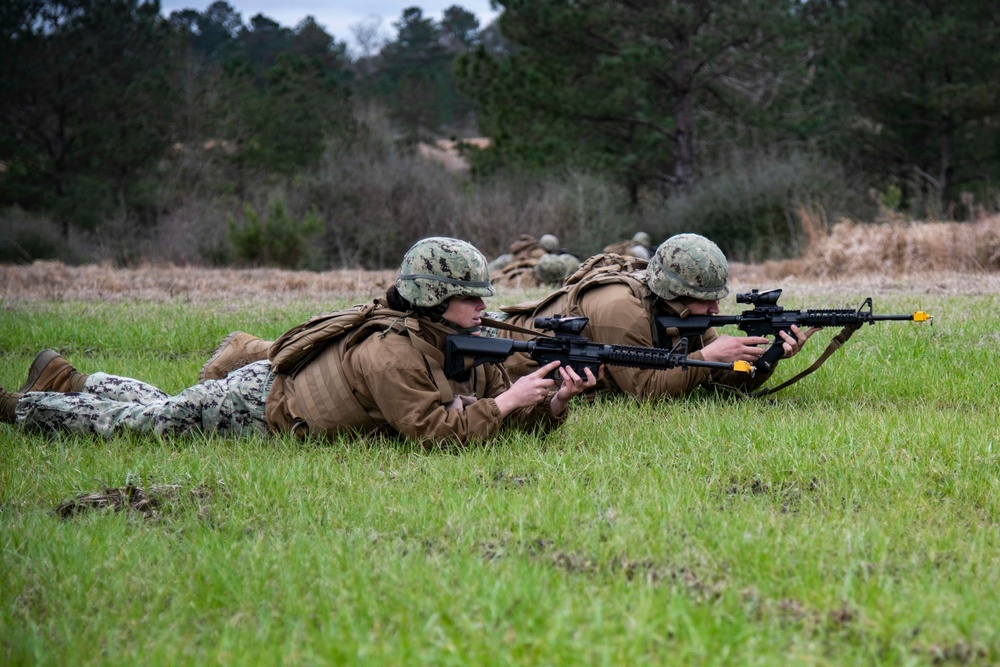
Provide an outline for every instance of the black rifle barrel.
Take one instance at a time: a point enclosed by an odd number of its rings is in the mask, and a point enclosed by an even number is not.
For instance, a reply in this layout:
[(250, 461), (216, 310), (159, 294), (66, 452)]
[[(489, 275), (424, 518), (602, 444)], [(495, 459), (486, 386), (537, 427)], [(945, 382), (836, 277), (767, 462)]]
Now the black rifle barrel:
[(541, 338), (530, 341), (512, 341), (511, 352), (525, 352), (542, 365), (559, 359), (565, 365), (573, 366), (574, 362), (593, 366), (601, 364), (644, 369), (664, 369), (689, 366), (715, 368), (725, 370), (734, 370), (734, 364), (691, 359), (684, 354), (673, 352), (667, 349), (582, 342), (567, 343), (555, 338)]
[[(753, 367), (744, 362), (728, 363), (690, 359), (684, 354), (661, 348), (652, 348), (594, 343), (581, 338), (573, 339), (561, 337), (541, 337), (528, 341), (458, 335), (449, 335), (446, 350), (446, 375), (450, 378), (472, 366), (487, 362), (500, 363), (514, 353), (523, 352), (542, 366), (557, 360), (582, 374), (584, 368), (589, 367), (595, 374), (600, 364), (645, 369), (660, 369), (696, 367), (705, 367), (753, 374)], [(471, 365), (462, 359), (472, 357)]]

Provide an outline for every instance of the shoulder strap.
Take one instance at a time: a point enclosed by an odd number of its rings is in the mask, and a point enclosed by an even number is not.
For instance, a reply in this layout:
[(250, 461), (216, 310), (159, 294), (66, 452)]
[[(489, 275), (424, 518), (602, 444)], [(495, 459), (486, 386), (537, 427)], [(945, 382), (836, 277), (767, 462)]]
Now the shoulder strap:
[(643, 259), (611, 253), (603, 253), (592, 257), (585, 261), (575, 273), (565, 279), (565, 283), (571, 304), (576, 305), (584, 291), (596, 286), (612, 283), (627, 284), (637, 298), (643, 298), (648, 292), (645, 282), (645, 270), (648, 262)]
[(798, 381), (816, 370), (837, 350), (848, 340), (859, 327), (854, 325), (844, 327), (831, 341), (821, 355), (812, 365), (776, 387), (763, 389), (753, 393), (753, 397), (762, 397), (776, 392)]
[(816, 370), (853, 335), (860, 325), (851, 325), (845, 327), (834, 337), (820, 356), (807, 368), (775, 387), (761, 389), (757, 391), (748, 393), (734, 387), (722, 384), (713, 384), (715, 388), (725, 390), (749, 398), (760, 398), (774, 393), (795, 383)]

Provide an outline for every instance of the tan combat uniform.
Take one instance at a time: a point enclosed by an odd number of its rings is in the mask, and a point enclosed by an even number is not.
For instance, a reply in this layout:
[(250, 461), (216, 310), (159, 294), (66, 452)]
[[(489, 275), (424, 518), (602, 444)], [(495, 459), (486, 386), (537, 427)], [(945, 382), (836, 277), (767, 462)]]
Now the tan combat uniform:
[(640, 246), (635, 241), (630, 240), (620, 242), (611, 244), (604, 247), (601, 252), (603, 254), (616, 254), (625, 256), (629, 256), (633, 254), (633, 248)]
[[(342, 361), (337, 358), (339, 351), (333, 346), (293, 376), (278, 374), (268, 396), (266, 410), (269, 425), (275, 429), (296, 431), (304, 425), (306, 432), (379, 434), (407, 436), (428, 446), (448, 442), (464, 445), (489, 439), (500, 430), (502, 423), (526, 429), (537, 427), (547, 431), (565, 421), (566, 411), (558, 417), (552, 416), (548, 399), (532, 407), (517, 409), (503, 420), (494, 397), (510, 388), (510, 380), (498, 365), (484, 364), (465, 382), (444, 380), (441, 366), (445, 336), (455, 332), (448, 327), (421, 319), (418, 326), (419, 336), (441, 355), (438, 359), (429, 358), (410, 341), (414, 327), (395, 328), (384, 335), (375, 333), (347, 348)], [(347, 423), (330, 418), (330, 399), (342, 393), (345, 383), (363, 414), (354, 413)], [(447, 405), (435, 377), (436, 372), (456, 399)]]
[(535, 237), (527, 234), (522, 234), (516, 241), (511, 244), (509, 250), (512, 262), (527, 259), (537, 259), (549, 252), (543, 248)]
[(492, 281), (495, 287), (502, 289), (527, 289), (541, 286), (535, 274), (535, 267), (538, 262), (538, 258), (529, 258), (515, 261), (505, 266), (492, 277)]

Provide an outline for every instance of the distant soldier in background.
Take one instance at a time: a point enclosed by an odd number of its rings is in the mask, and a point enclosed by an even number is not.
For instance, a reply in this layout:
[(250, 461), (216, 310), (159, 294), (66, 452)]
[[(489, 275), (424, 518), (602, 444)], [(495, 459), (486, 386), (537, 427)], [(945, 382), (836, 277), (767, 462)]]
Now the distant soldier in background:
[(561, 285), (566, 277), (574, 272), (580, 265), (579, 259), (568, 253), (550, 253), (538, 258), (533, 270), (536, 279), (540, 285)]
[(513, 289), (537, 287), (541, 285), (561, 283), (566, 274), (556, 277), (557, 272), (551, 259), (546, 259), (544, 267), (539, 271), (538, 264), (545, 257), (555, 258), (565, 253), (560, 247), (559, 240), (555, 235), (546, 233), (536, 240), (532, 235), (522, 234), (510, 247), (510, 252), (499, 256), (490, 263), (490, 269), (497, 287)]
[(611, 253), (626, 256), (631, 256), (646, 260), (650, 260), (650, 250), (652, 245), (652, 241), (650, 235), (643, 231), (639, 231), (629, 240), (608, 245), (602, 251), (603, 254)]
[(526, 234), (522, 234), (510, 245), (508, 253), (502, 254), (490, 262), (489, 267), (493, 275), (510, 265), (528, 260), (536, 260), (547, 253), (561, 252), (558, 238), (552, 234), (544, 234), (539, 238)]

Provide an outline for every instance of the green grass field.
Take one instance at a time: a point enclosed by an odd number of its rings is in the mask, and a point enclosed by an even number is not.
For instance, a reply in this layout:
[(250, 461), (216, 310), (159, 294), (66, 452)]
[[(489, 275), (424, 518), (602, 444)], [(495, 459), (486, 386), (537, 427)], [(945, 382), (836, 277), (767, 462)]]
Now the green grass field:
[[(901, 291), (875, 296), (877, 313), (929, 311), (935, 324), (885, 323), (863, 329), (816, 373), (767, 400), (749, 401), (700, 394), (674, 402), (644, 403), (616, 398), (576, 405), (567, 425), (545, 438), (517, 434), (462, 452), (431, 451), (393, 441), (189, 438), (40, 436), (0, 424), (0, 663), (13, 665), (394, 664), (470, 665), (635, 664), (996, 664), (1000, 659), (1000, 452), (993, 451), (1000, 414), (1000, 297)], [(201, 364), (226, 332), (239, 328), (272, 337), (311, 314), (359, 300), (340, 303), (228, 304), (217, 309), (201, 305), (39, 301), (0, 303), (0, 385), (18, 388), (37, 350), (56, 346), (83, 372), (105, 371), (145, 379), (173, 392), (195, 382)], [(79, 495), (130, 486), (161, 494), (155, 511), (80, 511), (63, 518), (56, 509)], [(790, 376), (816, 358), (835, 331), (822, 331), (798, 357), (780, 365), (773, 382)], [(786, 307), (843, 307), (869, 294), (834, 302), (831, 291), (796, 300), (786, 289)]]

